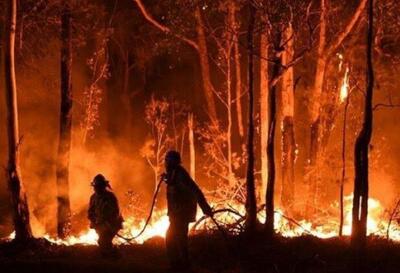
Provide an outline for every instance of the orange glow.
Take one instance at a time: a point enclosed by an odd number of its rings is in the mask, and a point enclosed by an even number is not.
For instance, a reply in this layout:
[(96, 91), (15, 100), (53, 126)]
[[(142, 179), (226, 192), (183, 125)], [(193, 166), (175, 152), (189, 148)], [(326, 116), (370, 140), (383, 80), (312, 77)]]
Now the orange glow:
[[(294, 237), (309, 234), (321, 238), (329, 238), (338, 236), (338, 221), (337, 217), (331, 217), (325, 220), (323, 225), (318, 226), (307, 220), (296, 220), (300, 226), (292, 224), (282, 215), (282, 212), (279, 208), (276, 212), (275, 228), (278, 233), (285, 237)], [(385, 237), (386, 235), (388, 223), (385, 219), (385, 211), (380, 202), (373, 198), (369, 198), (368, 234)], [(165, 209), (156, 212), (153, 217), (153, 220), (141, 237), (131, 242), (141, 244), (147, 240), (154, 237), (160, 237), (164, 238), (169, 225), (168, 217)], [(97, 244), (98, 237), (96, 233), (93, 229), (89, 229), (76, 236), (71, 236), (63, 240), (55, 238), (47, 234), (42, 237), (54, 243), (61, 245), (73, 245), (77, 244), (92, 245)], [(124, 224), (124, 229), (119, 233), (125, 237), (132, 237), (139, 233), (145, 222), (144, 219), (138, 223), (133, 217), (128, 217)], [(351, 217), (352, 195), (345, 196), (345, 219), (343, 231), (344, 235), (351, 235)], [(217, 220), (222, 224), (227, 224), (236, 222), (240, 217), (228, 212), (215, 215)], [(400, 241), (400, 226), (396, 223), (392, 223), (390, 230), (390, 238), (395, 241)], [(245, 210), (244, 205), (236, 204), (230, 204), (230, 206), (244, 216)], [(214, 226), (208, 222), (198, 225), (196, 230), (201, 230)], [(128, 242), (116, 236), (113, 243), (120, 244), (125, 244)], [(262, 223), (265, 219), (265, 213), (264, 211), (259, 214), (259, 218)], [(337, 201), (331, 207), (336, 211), (338, 207)], [(7, 239), (12, 239), (16, 236), (14, 231)], [(198, 219), (204, 215), (198, 213)]]

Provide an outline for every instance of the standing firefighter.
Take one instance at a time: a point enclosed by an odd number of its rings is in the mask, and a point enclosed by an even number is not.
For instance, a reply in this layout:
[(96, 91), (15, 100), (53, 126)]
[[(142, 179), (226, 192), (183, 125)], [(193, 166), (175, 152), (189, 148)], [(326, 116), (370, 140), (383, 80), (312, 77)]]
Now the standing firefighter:
[(180, 154), (175, 151), (170, 151), (166, 154), (165, 161), (166, 174), (164, 174), (164, 180), (167, 184), (167, 193), (168, 213), (170, 225), (166, 237), (166, 245), (168, 257), (170, 262), (171, 268), (175, 272), (186, 269), (190, 266), (189, 262), (188, 243), (188, 229), (189, 223), (195, 221), (197, 206), (197, 202), (205, 214), (211, 217), (213, 213), (202, 192), (187, 172), (181, 165), (181, 161)]
[(114, 250), (112, 243), (113, 238), (122, 227), (123, 218), (120, 213), (118, 201), (115, 195), (111, 190), (109, 183), (102, 174), (96, 175), (91, 184), (93, 187), (95, 192), (91, 197), (88, 213), (88, 217), (90, 221), (90, 227), (95, 229), (99, 237), (98, 242), (100, 250), (103, 255), (113, 254), (117, 253)]

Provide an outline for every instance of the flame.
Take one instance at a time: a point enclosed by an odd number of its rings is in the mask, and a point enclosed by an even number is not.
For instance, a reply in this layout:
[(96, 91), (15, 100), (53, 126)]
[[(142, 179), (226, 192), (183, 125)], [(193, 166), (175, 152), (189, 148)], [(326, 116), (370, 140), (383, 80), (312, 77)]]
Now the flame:
[(340, 101), (343, 102), (345, 101), (348, 96), (349, 84), (349, 67), (346, 67), (345, 73), (340, 90)]
[[(285, 237), (294, 237), (309, 234), (321, 238), (329, 238), (338, 236), (338, 225), (339, 220), (336, 214), (325, 219), (321, 219), (324, 225), (317, 225), (305, 219), (297, 220), (295, 224), (282, 214), (282, 210), (276, 210), (275, 228), (278, 233)], [(369, 208), (367, 227), (368, 235), (386, 236), (388, 221), (385, 221), (385, 211), (379, 200), (370, 197), (368, 202)], [(142, 244), (147, 240), (156, 236), (164, 238), (169, 225), (169, 221), (164, 208), (154, 214), (153, 220), (142, 235), (132, 242)], [(54, 238), (46, 233), (43, 237), (53, 243), (66, 246), (78, 244), (89, 245), (96, 245), (98, 237), (94, 229), (89, 229), (76, 236), (71, 236), (65, 239)], [(128, 217), (124, 223), (123, 230), (119, 234), (125, 237), (132, 237), (138, 234), (143, 227), (145, 220), (138, 221), (133, 217)], [(352, 195), (349, 195), (344, 198), (344, 218), (343, 235), (351, 235), (352, 211)], [(215, 215), (218, 222), (227, 225), (234, 223), (240, 220), (240, 216), (229, 212)], [(397, 223), (392, 223), (390, 227), (390, 238), (395, 241), (400, 241), (400, 225)], [(240, 214), (244, 215), (245, 209), (243, 205), (236, 203), (229, 206)], [(214, 226), (211, 222), (204, 221), (195, 228), (198, 230), (203, 230)], [(115, 237), (114, 244), (128, 244), (125, 240), (119, 237)], [(338, 212), (339, 203), (336, 202), (330, 206), (332, 210)], [(262, 223), (265, 219), (265, 213), (263, 210), (259, 215), (259, 219)], [(15, 238), (15, 231), (9, 235), (7, 239), (10, 240)], [(198, 219), (204, 215), (198, 213)]]
[(337, 56), (339, 59), (339, 66), (338, 64), (339, 71), (341, 71), (343, 66), (343, 59), (344, 59), (342, 54), (338, 53), (337, 52)]

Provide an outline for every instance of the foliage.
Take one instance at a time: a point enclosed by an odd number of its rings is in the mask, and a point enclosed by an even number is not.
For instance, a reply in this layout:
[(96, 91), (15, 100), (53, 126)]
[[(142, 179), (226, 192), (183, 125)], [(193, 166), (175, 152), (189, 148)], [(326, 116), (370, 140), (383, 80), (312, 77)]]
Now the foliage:
[(165, 155), (168, 150), (171, 149), (179, 150), (177, 144), (179, 138), (184, 138), (184, 130), (178, 131), (177, 128), (184, 128), (184, 119), (182, 119), (186, 112), (183, 107), (179, 106), (175, 101), (170, 102), (165, 99), (156, 99), (152, 96), (145, 109), (145, 120), (150, 128), (150, 133), (140, 151), (141, 156), (144, 157), (153, 171), (155, 178), (155, 183), (158, 184), (158, 178), (162, 171)]

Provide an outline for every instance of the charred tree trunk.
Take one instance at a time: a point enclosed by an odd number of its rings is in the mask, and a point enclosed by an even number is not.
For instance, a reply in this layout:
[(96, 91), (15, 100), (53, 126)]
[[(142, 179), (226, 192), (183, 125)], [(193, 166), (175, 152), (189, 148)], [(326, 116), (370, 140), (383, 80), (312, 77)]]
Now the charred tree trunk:
[(5, 93), (7, 117), (8, 149), (8, 163), (6, 171), (7, 184), (11, 194), (11, 200), (14, 226), (16, 234), (16, 240), (23, 241), (33, 238), (31, 230), (28, 203), (21, 177), (19, 169), (19, 134), (17, 94), (15, 68), (15, 40), (17, 13), (17, 0), (9, 0), (7, 3), (6, 34), (4, 54), (5, 54)]
[(69, 167), (71, 140), (72, 116), (72, 97), (71, 74), (72, 57), (71, 38), (71, 12), (70, 7), (67, 1), (63, 1), (63, 3), (61, 18), (61, 69), (60, 73), (61, 79), (61, 92), (60, 115), (59, 141), (58, 150), (56, 171), (57, 183), (57, 232), (59, 237), (63, 238), (69, 235), (71, 223), (71, 216), (69, 194)]
[[(274, 227), (274, 209), (274, 203), (275, 183), (276, 177), (275, 154), (275, 145), (276, 117), (276, 84), (272, 84), (270, 87), (268, 99), (269, 120), (268, 125), (268, 141), (267, 146), (268, 168), (268, 180), (266, 194), (266, 219), (265, 226), (266, 232), (268, 236), (273, 236), (275, 232)], [(278, 78), (282, 64), (281, 54), (280, 50), (281, 44), (281, 34), (279, 31), (276, 35), (274, 43), (275, 53), (275, 59), (273, 64), (271, 78), (273, 79)]]
[(260, 138), (261, 162), (261, 178), (260, 197), (261, 195), (264, 203), (265, 195), (268, 181), (268, 158), (267, 154), (268, 136), (268, 94), (269, 86), (268, 82), (269, 78), (268, 71), (268, 50), (269, 52), (268, 38), (266, 33), (261, 33), (260, 42), (260, 107)]
[(196, 25), (197, 40), (199, 57), (204, 91), (206, 99), (208, 114), (210, 118), (214, 123), (218, 124), (217, 113), (214, 96), (214, 92), (210, 74), (210, 68), (208, 56), (208, 51), (205, 32), (204, 29), (204, 24), (201, 12), (200, 7), (196, 7), (195, 13)]
[(248, 122), (248, 131), (247, 154), (247, 158), (248, 162), (247, 166), (246, 185), (247, 192), (246, 199), (246, 230), (251, 233), (256, 229), (257, 221), (256, 195), (255, 192), (254, 169), (254, 64), (253, 66), (254, 58), (254, 39), (254, 35), (255, 13), (256, 11), (253, 5), (249, 2), (249, 21), (247, 37), (248, 55), (248, 95), (249, 99)]
[(366, 63), (367, 67), (366, 72), (366, 96), (364, 110), (364, 120), (362, 128), (356, 140), (354, 158), (355, 169), (354, 192), (352, 214), (352, 233), (351, 240), (352, 246), (358, 249), (364, 249), (366, 243), (367, 229), (368, 204), (369, 192), (369, 172), (368, 161), (369, 163), (368, 152), (372, 134), (373, 116), (373, 110), (372, 106), (374, 82), (374, 73), (372, 60), (373, 38), (373, 0), (368, 0), (367, 17), (367, 32)]
[[(293, 67), (289, 67), (284, 73), (282, 79), (282, 97), (281, 101), (282, 121), (281, 131), (282, 137), (282, 183), (281, 200), (284, 210), (288, 210), (292, 209), (294, 200), (295, 186), (294, 168), (296, 155), (296, 147), (294, 127), (294, 74)], [(285, 36), (283, 40), (286, 41), (286, 46), (282, 55), (282, 61), (283, 65), (287, 65), (293, 58), (294, 52), (293, 29), (290, 23), (285, 32)]]

